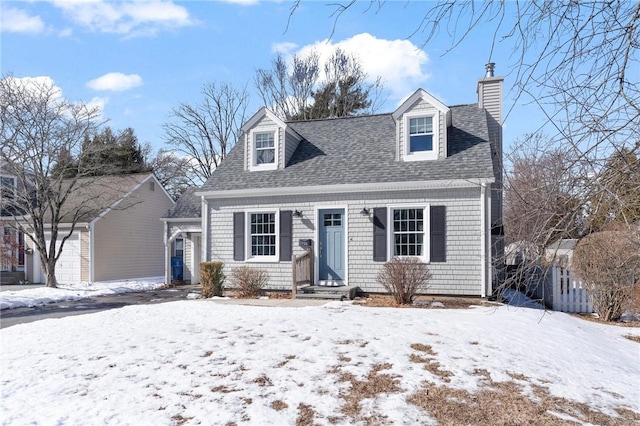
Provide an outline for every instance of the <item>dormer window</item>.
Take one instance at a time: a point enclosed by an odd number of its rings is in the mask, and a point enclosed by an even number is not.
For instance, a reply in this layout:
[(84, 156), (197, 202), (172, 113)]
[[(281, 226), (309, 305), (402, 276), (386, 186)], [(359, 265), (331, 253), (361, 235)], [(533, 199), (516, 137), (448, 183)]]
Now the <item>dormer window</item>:
[(439, 143), (438, 124), (438, 113), (425, 114), (424, 112), (405, 113), (404, 120), (404, 125), (405, 129), (404, 136), (404, 157), (405, 161), (411, 161), (434, 160), (438, 158)]
[(418, 117), (409, 119), (409, 152), (414, 153), (428, 151), (433, 151), (433, 127), (432, 123), (433, 117), (429, 116), (430, 117)]
[(260, 129), (262, 130), (251, 130), (249, 137), (250, 137), (251, 151), (250, 170), (254, 171), (259, 170), (275, 170), (278, 166), (278, 147), (279, 133), (277, 129), (267, 131)]
[(255, 133), (254, 136), (255, 139), (256, 165), (269, 164), (273, 164), (275, 161), (275, 153), (274, 132), (269, 132), (267, 133)]

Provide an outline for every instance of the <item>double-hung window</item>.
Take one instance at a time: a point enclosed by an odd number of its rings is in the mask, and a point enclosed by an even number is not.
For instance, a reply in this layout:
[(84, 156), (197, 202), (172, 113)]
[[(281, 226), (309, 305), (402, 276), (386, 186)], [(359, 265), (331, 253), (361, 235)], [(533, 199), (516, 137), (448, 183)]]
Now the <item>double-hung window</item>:
[(438, 151), (438, 115), (419, 114), (405, 115), (405, 130), (404, 134), (405, 142), (405, 161), (429, 160), (433, 160), (437, 159)]
[(428, 228), (427, 224), (428, 216), (424, 206), (410, 206), (406, 207), (392, 207), (390, 210), (391, 228), (390, 239), (391, 253), (392, 257), (401, 256), (414, 256), (426, 261), (428, 249), (427, 242), (428, 242), (427, 233)]
[(425, 117), (417, 117), (409, 119), (409, 149), (411, 153), (429, 151), (433, 151), (433, 117), (429, 116)]
[(271, 170), (277, 168), (277, 144), (277, 131), (257, 131), (250, 134), (253, 142), (251, 170)]
[(258, 212), (254, 213), (249, 213), (249, 233), (250, 257), (258, 259), (275, 259), (277, 255), (277, 243), (278, 237), (277, 220), (277, 216), (276, 212)]

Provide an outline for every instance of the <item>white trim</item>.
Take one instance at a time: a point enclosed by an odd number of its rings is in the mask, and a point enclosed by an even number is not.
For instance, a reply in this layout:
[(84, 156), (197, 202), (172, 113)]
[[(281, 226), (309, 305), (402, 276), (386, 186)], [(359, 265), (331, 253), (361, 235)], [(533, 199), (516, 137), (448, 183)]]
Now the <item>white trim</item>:
[[(397, 121), (400, 117), (413, 107), (416, 102), (420, 100), (423, 100), (428, 103), (447, 116), (449, 116), (449, 109), (446, 105), (430, 94), (422, 89), (418, 89), (399, 107), (392, 113), (392, 117)], [(447, 120), (447, 126), (449, 123)]]
[(162, 221), (166, 223), (169, 222), (201, 222), (201, 217), (195, 218), (175, 218), (171, 217), (173, 218), (160, 218), (160, 221)]
[[(420, 161), (437, 160), (439, 156), (440, 141), (441, 137), (440, 130), (440, 116), (439, 112), (427, 111), (417, 111), (404, 114), (403, 118), (404, 132), (403, 139), (404, 152), (403, 161)], [(429, 151), (411, 152), (410, 147), (410, 128), (409, 124), (411, 119), (418, 118), (425, 118), (430, 116), (432, 120), (432, 149)]]
[[(249, 152), (250, 161), (248, 170), (253, 171), (274, 170), (278, 169), (280, 157), (279, 155), (280, 139), (280, 128), (276, 127), (265, 127), (267, 128), (253, 129), (249, 132), (250, 149)], [(273, 163), (259, 164), (256, 163), (256, 148), (255, 137), (259, 134), (273, 134), (274, 146), (273, 145), (274, 153), (274, 159)]]
[(319, 239), (320, 217), (319, 215), (321, 210), (337, 210), (339, 209), (344, 211), (344, 221), (345, 227), (344, 238), (345, 274), (343, 284), (347, 286), (349, 285), (349, 249), (348, 245), (349, 241), (348, 235), (349, 235), (349, 204), (338, 205), (330, 204), (328, 205), (315, 205), (314, 208), (315, 231), (314, 244), (314, 282), (320, 284), (319, 275)]
[(486, 295), (492, 295), (493, 291), (492, 287), (493, 283), (493, 274), (492, 237), (491, 233), (492, 223), (491, 216), (492, 204), (491, 200), (492, 192), (490, 185), (486, 190), (485, 221), (486, 219), (485, 228), (485, 234), (486, 268), (485, 274), (486, 278)]
[[(201, 242), (198, 246), (195, 240), (199, 237), (201, 241), (201, 235), (195, 233), (191, 233), (189, 240), (191, 245), (191, 253), (190, 262), (191, 266), (190, 270), (191, 274), (191, 284), (195, 284), (199, 282), (199, 262), (196, 262), (196, 251), (198, 254), (199, 261), (200, 259), (200, 248)], [(198, 272), (196, 275), (196, 269)]]
[(308, 195), (321, 194), (331, 194), (359, 192), (407, 191), (412, 190), (435, 189), (450, 189), (476, 187), (488, 183), (492, 183), (496, 180), (492, 177), (490, 178), (460, 179), (404, 182), (374, 183), (335, 185), (324, 185), (289, 187), (263, 188), (256, 188), (218, 191), (208, 191), (196, 192), (196, 195), (204, 197), (208, 199), (240, 198), (304, 194)]
[[(254, 209), (244, 209), (245, 219), (245, 258), (244, 262), (251, 263), (279, 263), (280, 245), (280, 208), (256, 208)], [(261, 213), (274, 213), (275, 215), (274, 219), (275, 223), (275, 255), (271, 256), (272, 255), (252, 256), (251, 253), (251, 227), (250, 214), (259, 214)]]
[(487, 220), (486, 207), (486, 186), (482, 184), (481, 189), (480, 199), (481, 219), (481, 236), (480, 240), (481, 252), (480, 259), (481, 281), (481, 297), (486, 297), (487, 274), (486, 273), (486, 224)]
[[(209, 215), (209, 207), (208, 203), (205, 198), (206, 197), (201, 197), (201, 258), (200, 256), (201, 262), (208, 261), (209, 237), (209, 224), (210, 220)], [(213, 252), (212, 255), (213, 258)]]
[(95, 255), (95, 235), (94, 222), (88, 224), (86, 228), (88, 229), (89, 235), (89, 281), (94, 283), (95, 277), (95, 261), (94, 263)]
[(406, 256), (409, 257), (415, 257), (426, 263), (430, 263), (430, 239), (431, 235), (430, 224), (430, 203), (401, 203), (397, 204), (387, 205), (387, 258), (389, 260), (395, 257), (405, 257), (403, 256), (395, 256), (394, 253), (395, 243), (394, 239), (393, 218), (393, 210), (423, 208), (423, 256)]

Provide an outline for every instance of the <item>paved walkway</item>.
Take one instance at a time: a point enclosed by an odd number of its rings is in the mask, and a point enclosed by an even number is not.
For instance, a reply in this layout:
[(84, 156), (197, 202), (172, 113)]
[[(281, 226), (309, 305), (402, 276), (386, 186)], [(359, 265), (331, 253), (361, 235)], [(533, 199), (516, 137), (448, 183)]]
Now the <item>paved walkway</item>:
[(44, 287), (44, 284), (31, 284), (27, 285), (11, 284), (3, 284), (1, 285), (0, 286), (0, 292), (5, 291), (16, 291), (30, 289), (36, 288), (40, 288)]

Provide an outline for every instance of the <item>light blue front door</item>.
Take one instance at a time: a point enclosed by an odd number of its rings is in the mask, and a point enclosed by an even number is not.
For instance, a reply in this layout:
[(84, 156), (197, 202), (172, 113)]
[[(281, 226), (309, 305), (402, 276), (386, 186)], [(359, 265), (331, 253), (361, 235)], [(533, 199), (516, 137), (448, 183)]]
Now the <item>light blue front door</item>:
[(331, 285), (342, 284), (345, 276), (345, 238), (344, 209), (328, 209), (319, 211), (319, 276), (320, 284)]

